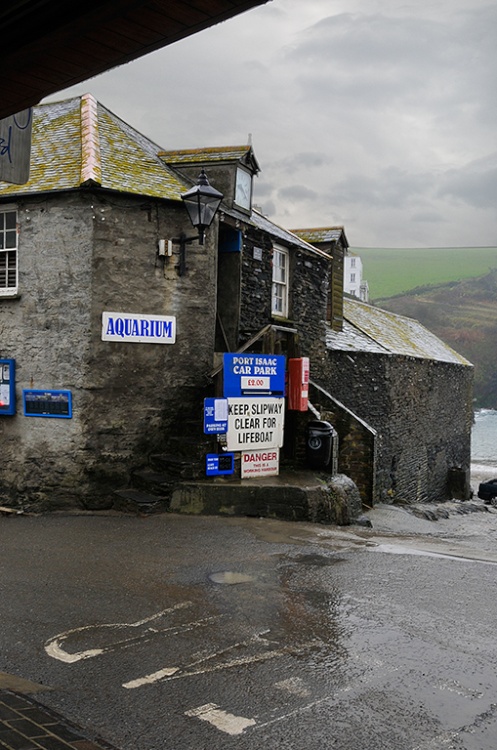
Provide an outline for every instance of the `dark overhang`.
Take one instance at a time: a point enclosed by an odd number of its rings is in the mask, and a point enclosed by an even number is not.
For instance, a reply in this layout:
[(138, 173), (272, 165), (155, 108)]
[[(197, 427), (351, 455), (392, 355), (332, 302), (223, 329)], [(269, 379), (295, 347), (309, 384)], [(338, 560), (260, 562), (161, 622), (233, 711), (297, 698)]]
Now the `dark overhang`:
[(265, 4), (269, 0), (3, 0), (0, 6), (0, 64), (1, 76), (0, 119), (38, 103), (42, 98), (149, 53), (256, 6)]

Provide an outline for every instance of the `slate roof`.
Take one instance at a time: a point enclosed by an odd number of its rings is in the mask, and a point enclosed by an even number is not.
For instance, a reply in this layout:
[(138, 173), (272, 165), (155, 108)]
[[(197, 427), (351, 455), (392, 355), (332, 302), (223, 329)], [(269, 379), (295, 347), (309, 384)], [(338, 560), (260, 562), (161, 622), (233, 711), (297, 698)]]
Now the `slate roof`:
[(236, 146), (214, 147), (191, 149), (167, 151), (160, 152), (160, 155), (165, 163), (177, 166), (195, 164), (209, 164), (223, 162), (240, 162), (252, 168), (254, 172), (261, 171), (254, 153), (252, 146), (248, 145)]
[(327, 330), (326, 343), (329, 350), (352, 352), (365, 352), (407, 356), (462, 365), (471, 366), (471, 363), (452, 349), (439, 338), (425, 328), (416, 320), (395, 314), (353, 299), (344, 298), (344, 323), (342, 332)]
[[(307, 251), (329, 259), (330, 255), (326, 252), (319, 249), (307, 242), (291, 231), (283, 228), (276, 224), (256, 210), (252, 210), (250, 218), (244, 217), (244, 221), (266, 232), (275, 238), (287, 243), (301, 247)], [(225, 213), (233, 213), (229, 211)]]
[(336, 242), (343, 236), (346, 245), (348, 248), (348, 243), (345, 234), (343, 226), (330, 226), (332, 227), (309, 228), (293, 229), (292, 232), (311, 244), (317, 243)]
[(109, 190), (180, 201), (180, 194), (191, 186), (165, 164), (158, 155), (162, 149), (105, 108), (90, 95), (86, 95), (55, 103), (40, 105), (34, 109), (30, 178), (25, 185), (15, 185), (0, 181), (0, 197), (76, 189), (88, 185), (96, 185)]

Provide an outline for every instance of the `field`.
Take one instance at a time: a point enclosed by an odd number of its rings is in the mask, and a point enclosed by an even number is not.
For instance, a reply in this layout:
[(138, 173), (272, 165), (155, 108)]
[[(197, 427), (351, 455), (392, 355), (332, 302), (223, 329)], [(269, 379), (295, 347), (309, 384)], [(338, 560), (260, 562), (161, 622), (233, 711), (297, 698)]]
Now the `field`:
[(416, 288), (429, 286), (481, 276), (497, 268), (497, 247), (442, 248), (361, 248), (354, 247), (349, 250), (360, 256), (363, 264), (363, 279), (369, 283), (370, 300), (388, 298)]
[(475, 408), (497, 408), (497, 269), (482, 276), (430, 287), (424, 291), (411, 291), (405, 294), (381, 300), (378, 304), (387, 310), (416, 319), (455, 350), (467, 358), (474, 366), (474, 396)]

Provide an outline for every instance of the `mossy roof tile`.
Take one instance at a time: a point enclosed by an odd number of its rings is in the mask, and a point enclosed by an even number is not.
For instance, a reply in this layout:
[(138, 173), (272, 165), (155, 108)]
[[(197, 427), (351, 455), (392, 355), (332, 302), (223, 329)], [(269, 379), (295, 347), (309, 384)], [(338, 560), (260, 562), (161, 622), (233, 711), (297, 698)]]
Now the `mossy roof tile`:
[(456, 352), (417, 321), (352, 299), (344, 299), (344, 330), (340, 332), (327, 331), (327, 348), (335, 350), (394, 354), (470, 366), (470, 362)]
[(197, 164), (202, 165), (231, 162), (243, 164), (251, 169), (255, 173), (259, 172), (260, 168), (251, 145), (236, 146), (212, 147), (166, 151), (160, 153), (162, 160), (166, 163), (177, 167), (193, 165)]
[(339, 240), (342, 236), (345, 237), (343, 226), (330, 226), (332, 227), (309, 228), (292, 229), (293, 233), (300, 237), (311, 244), (316, 243), (332, 242)]
[(90, 182), (109, 190), (180, 201), (180, 194), (191, 186), (165, 165), (158, 155), (162, 149), (98, 103), (89, 94), (56, 103), (41, 105), (34, 109), (30, 175), (29, 181), (23, 185), (14, 185), (0, 181), (0, 196), (31, 194), (35, 193), (76, 189)]

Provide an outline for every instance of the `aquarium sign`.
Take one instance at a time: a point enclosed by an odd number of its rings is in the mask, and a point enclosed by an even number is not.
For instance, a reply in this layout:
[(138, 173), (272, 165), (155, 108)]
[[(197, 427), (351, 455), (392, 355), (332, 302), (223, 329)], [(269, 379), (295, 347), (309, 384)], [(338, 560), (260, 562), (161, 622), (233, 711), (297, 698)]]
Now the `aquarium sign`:
[(125, 342), (127, 343), (174, 344), (176, 339), (176, 318), (169, 316), (137, 314), (120, 312), (102, 312), (102, 328), (101, 337), (103, 341)]
[(68, 419), (72, 418), (72, 395), (71, 391), (65, 390), (25, 390), (23, 392), (23, 397), (24, 415), (30, 417), (64, 418)]

